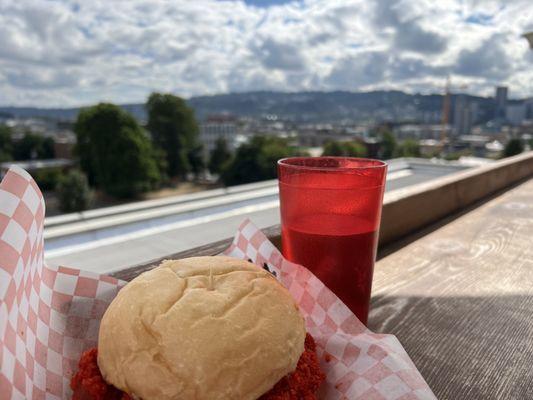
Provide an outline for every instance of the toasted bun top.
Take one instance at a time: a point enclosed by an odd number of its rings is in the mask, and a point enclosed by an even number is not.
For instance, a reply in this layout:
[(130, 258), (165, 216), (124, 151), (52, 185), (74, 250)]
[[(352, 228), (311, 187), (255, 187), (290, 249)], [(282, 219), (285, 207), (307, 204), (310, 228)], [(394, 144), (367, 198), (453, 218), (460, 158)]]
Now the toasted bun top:
[(108, 308), (101, 322), (99, 337), (98, 363), (105, 381), (142, 400), (255, 400), (268, 391), (283, 377), (294, 370), (304, 349), (305, 331), (304, 320), (288, 291), (268, 272), (250, 263), (232, 258), (219, 256), (190, 258), (174, 261), (164, 261), (160, 266), (137, 277), (123, 288)]

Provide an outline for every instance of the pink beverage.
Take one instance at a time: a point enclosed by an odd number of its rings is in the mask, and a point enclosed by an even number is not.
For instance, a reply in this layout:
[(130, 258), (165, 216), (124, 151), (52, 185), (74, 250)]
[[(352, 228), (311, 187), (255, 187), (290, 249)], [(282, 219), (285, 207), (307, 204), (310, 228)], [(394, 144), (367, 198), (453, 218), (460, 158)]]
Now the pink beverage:
[(278, 162), (283, 255), (289, 260), (303, 265), (308, 268), (346, 304), (363, 323), (367, 323), (374, 265), (377, 246), (379, 226), (386, 172), (386, 165), (383, 161), (365, 159), (328, 157), (309, 158), (285, 158)]

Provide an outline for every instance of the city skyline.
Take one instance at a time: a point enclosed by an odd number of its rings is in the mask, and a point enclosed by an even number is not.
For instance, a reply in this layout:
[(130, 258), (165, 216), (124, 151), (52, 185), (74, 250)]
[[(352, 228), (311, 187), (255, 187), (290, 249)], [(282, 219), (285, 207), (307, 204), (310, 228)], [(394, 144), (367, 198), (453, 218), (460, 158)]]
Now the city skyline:
[(167, 3), (155, 1), (114, 3), (112, 8), (104, 0), (85, 3), (71, 1), (41, 2), (25, 0), (17, 3), (0, 0), (0, 36), (4, 38), (0, 48), (0, 106), (73, 107), (103, 101), (122, 103), (142, 103), (151, 91), (169, 91), (185, 97), (256, 90), (317, 91), (345, 90), (350, 91), (397, 90), (426, 93), (443, 93), (446, 76), (451, 75), (454, 84), (469, 87), (465, 91), (474, 95), (492, 96), (496, 85), (508, 86), (511, 99), (533, 96), (533, 55), (521, 34), (533, 29), (533, 5), (528, 1), (468, 1), (448, 0), (437, 3), (422, 1), (282, 1), (208, 1)]

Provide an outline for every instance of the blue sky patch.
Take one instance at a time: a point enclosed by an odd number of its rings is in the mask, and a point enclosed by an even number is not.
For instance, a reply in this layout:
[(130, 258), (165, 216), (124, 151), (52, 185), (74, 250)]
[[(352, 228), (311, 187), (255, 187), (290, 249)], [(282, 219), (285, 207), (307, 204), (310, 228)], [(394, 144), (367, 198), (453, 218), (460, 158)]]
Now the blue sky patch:
[(492, 15), (480, 13), (476, 13), (469, 16), (466, 20), (466, 22), (474, 24), (485, 25), (490, 25), (492, 21), (493, 17)]

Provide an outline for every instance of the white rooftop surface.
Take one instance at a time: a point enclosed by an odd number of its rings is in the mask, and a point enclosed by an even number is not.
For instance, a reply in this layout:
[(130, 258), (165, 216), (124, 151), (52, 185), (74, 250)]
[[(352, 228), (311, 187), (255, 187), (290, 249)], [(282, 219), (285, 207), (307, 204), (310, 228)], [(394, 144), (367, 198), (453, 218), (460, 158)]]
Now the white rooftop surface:
[[(175, 253), (221, 240), (232, 236), (244, 218), (248, 217), (261, 228), (279, 224), (278, 192), (276, 180), (262, 182), (156, 200), (146, 201), (47, 218), (45, 224), (45, 255), (48, 265), (61, 265), (103, 273), (107, 273), (143, 263)], [(426, 160), (390, 160), (387, 181), (387, 191), (406, 187), (452, 173), (465, 167), (448, 164), (433, 164)]]

